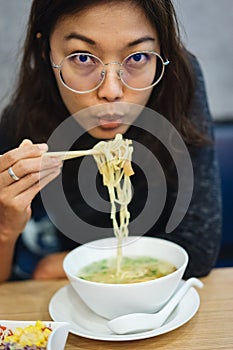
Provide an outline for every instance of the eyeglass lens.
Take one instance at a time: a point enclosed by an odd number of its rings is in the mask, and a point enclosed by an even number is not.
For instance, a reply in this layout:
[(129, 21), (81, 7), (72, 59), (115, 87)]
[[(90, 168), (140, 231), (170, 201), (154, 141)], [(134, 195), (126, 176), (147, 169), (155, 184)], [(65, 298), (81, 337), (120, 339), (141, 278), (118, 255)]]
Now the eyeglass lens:
[[(101, 84), (105, 77), (106, 71), (107, 71), (106, 67), (112, 63), (105, 64), (97, 57), (93, 55), (84, 53), (77, 53), (66, 57), (63, 61), (60, 67), (60, 75), (63, 82), (68, 88), (78, 92), (83, 92), (92, 90), (96, 88)], [(123, 83), (130, 88), (135, 89), (143, 89), (155, 85), (160, 79), (163, 74), (164, 66), (161, 57), (155, 53), (147, 52), (137, 52), (125, 58), (121, 64), (119, 62), (119, 67), (117, 70)]]

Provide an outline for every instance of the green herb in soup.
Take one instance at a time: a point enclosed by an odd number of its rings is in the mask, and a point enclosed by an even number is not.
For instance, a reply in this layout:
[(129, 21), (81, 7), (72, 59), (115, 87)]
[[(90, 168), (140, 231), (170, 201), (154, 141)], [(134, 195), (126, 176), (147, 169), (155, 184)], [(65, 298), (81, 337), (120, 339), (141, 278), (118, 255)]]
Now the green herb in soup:
[(134, 283), (146, 281), (162, 277), (171, 273), (176, 270), (176, 267), (172, 264), (166, 261), (145, 256), (140, 256), (136, 257), (123, 257), (121, 265), (121, 269), (119, 274), (116, 273), (116, 259), (104, 259), (90, 264), (81, 269), (78, 273), (78, 277), (87, 280), (95, 282), (108, 283), (119, 284), (130, 283)]

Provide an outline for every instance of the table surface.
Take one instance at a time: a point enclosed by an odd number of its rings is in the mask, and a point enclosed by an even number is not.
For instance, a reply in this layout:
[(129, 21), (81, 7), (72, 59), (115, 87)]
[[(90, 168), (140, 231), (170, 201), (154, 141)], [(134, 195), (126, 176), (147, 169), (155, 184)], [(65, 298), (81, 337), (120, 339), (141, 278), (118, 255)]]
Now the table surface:
[[(233, 350), (233, 268), (216, 268), (208, 276), (200, 279), (204, 282), (204, 288), (198, 291), (201, 301), (200, 308), (194, 317), (184, 325), (177, 329), (162, 335), (147, 339), (121, 342), (93, 340), (69, 334), (65, 350), (77, 349), (81, 350), (121, 349), (127, 346), (127, 350), (135, 349), (158, 350), (195, 350), (218, 349)], [(1, 298), (0, 309), (0, 319), (17, 320), (51, 320), (48, 310), (49, 301), (55, 292), (63, 286), (68, 284), (68, 280), (49, 281), (34, 281), (30, 280), (25, 282), (9, 282), (0, 284), (0, 294)]]

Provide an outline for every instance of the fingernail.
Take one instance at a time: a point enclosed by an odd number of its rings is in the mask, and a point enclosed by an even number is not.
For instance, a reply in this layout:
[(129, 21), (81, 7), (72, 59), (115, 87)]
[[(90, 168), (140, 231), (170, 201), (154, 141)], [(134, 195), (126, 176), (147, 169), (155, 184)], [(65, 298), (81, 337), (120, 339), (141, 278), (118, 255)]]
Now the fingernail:
[(37, 145), (40, 150), (46, 152), (48, 149), (48, 145), (45, 143), (41, 143), (43, 144), (39, 144)]
[(32, 142), (32, 141), (28, 139), (25, 139), (21, 142), (20, 146), (26, 145), (30, 144), (31, 146)]

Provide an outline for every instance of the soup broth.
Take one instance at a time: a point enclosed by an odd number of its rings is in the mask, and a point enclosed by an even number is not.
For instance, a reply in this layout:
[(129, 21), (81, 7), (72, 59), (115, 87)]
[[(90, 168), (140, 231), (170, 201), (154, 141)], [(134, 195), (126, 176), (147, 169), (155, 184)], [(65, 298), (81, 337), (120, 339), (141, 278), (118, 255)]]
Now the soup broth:
[(95, 282), (107, 283), (112, 284), (118, 284), (135, 283), (142, 282), (162, 277), (167, 275), (171, 273), (176, 270), (176, 267), (172, 264), (166, 261), (150, 257), (142, 256), (136, 257), (123, 257), (121, 265), (120, 273), (116, 273), (116, 259), (104, 259), (90, 264), (86, 266), (78, 272), (78, 277), (87, 280)]

